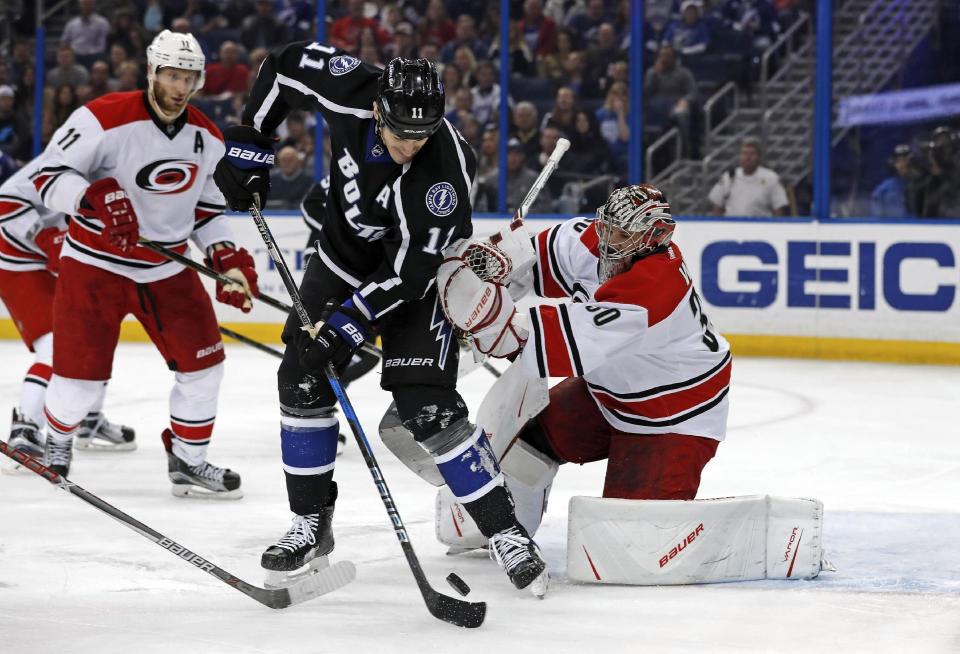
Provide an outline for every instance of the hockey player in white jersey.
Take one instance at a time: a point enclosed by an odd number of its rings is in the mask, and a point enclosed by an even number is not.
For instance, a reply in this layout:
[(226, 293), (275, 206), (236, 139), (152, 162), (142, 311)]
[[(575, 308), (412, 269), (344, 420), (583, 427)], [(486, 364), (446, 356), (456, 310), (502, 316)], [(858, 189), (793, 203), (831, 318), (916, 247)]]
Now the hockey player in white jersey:
[[(41, 166), (39, 159), (29, 163), (0, 185), (0, 296), (25, 344), (34, 354), (34, 360), (23, 379), (18, 407), (13, 408), (9, 445), (39, 459), (43, 456), (44, 397), (52, 373), (53, 341), (53, 303), (60, 250), (65, 234), (66, 224), (64, 214), (50, 211), (43, 206), (30, 178)], [(102, 399), (90, 410), (78, 429), (76, 443), (78, 447), (115, 450), (133, 450), (136, 446), (134, 429), (112, 423), (102, 414)]]
[(195, 272), (137, 245), (140, 235), (183, 254), (190, 239), (205, 254), (211, 267), (237, 281), (232, 285), (217, 285), (217, 299), (247, 311), (258, 292), (253, 260), (246, 250), (236, 247), (224, 215), (224, 199), (212, 178), (213, 168), (225, 152), (221, 133), (211, 121), (187, 102), (204, 84), (204, 56), (194, 36), (162, 31), (147, 48), (148, 91), (106, 94), (75, 111), (53, 137), (33, 183), (46, 207), (71, 216), (62, 252), (54, 315), (53, 376), (46, 396), (46, 463), (59, 473), (67, 476), (71, 461), (71, 443), (85, 415), (99, 399), (110, 373), (121, 321), (128, 312), (136, 316), (176, 376), (170, 399), (170, 425), (162, 434), (175, 496), (241, 497), (239, 474), (207, 462), (206, 455), (214, 425), (224, 354), (213, 307)]
[[(526, 489), (536, 509), (525, 525), (530, 533), (536, 531), (558, 463), (608, 460), (603, 497), (631, 499), (694, 499), (703, 469), (725, 436), (732, 360), (728, 344), (708, 320), (677, 245), (671, 242), (675, 225), (666, 199), (656, 187), (643, 184), (616, 189), (597, 213), (596, 220), (572, 219), (534, 236), (533, 288), (538, 296), (567, 299), (559, 304), (538, 304), (520, 314), (508, 293), (497, 281), (481, 280), (470, 264), (483, 271), (475, 244), (462, 242), (449, 255), (438, 274), (438, 286), (449, 319), (472, 335), (474, 346), (485, 355), (519, 359), (519, 367), (529, 378), (567, 377), (549, 390), (549, 404), (533, 419), (510, 434), (496, 434), (491, 438), (509, 482), (511, 475), (503, 456), (524, 456), (538, 471)], [(441, 495), (438, 528), (441, 539), (456, 547), (456, 537), (444, 539), (443, 532), (462, 533), (453, 497)], [(522, 484), (510, 484), (519, 505), (524, 503)]]

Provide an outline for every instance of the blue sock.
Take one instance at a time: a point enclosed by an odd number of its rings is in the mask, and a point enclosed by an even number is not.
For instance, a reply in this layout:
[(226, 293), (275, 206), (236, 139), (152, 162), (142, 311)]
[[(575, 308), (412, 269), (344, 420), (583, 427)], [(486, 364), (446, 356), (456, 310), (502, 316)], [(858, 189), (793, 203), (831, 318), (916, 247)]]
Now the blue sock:
[(503, 477), (498, 462), (484, 431), (477, 426), (470, 438), (452, 450), (441, 455), (434, 456), (434, 460), (452, 493), (462, 503), (475, 501), (503, 483)]

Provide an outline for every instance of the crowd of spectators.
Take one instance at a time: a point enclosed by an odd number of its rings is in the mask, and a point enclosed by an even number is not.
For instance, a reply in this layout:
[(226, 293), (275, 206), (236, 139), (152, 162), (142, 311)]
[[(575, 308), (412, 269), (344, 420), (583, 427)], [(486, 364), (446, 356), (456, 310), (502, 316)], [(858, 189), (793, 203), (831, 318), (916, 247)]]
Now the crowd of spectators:
[[(501, 88), (499, 81), (499, 4), (476, 0), (328, 0), (327, 42), (376, 65), (398, 55), (427, 57), (439, 63), (447, 95), (447, 117), (476, 149), (481, 159), (481, 197), (495, 198), (498, 177), (496, 147), (505, 137), (514, 163), (524, 170), (538, 171), (559, 137), (570, 138), (573, 148), (550, 184), (551, 197), (556, 202), (568, 182), (588, 180), (604, 174), (615, 180), (626, 175), (629, 139), (629, 0), (511, 0), (509, 29), (510, 65), (508, 135), (498, 134)], [(77, 0), (57, 44), (55, 60), (47, 63), (41, 124), (44, 144), (73, 109), (107, 92), (146, 88), (145, 49), (154, 35), (164, 28), (195, 34), (208, 58), (206, 86), (193, 101), (222, 127), (237, 121), (256, 71), (270, 49), (286, 42), (313, 38), (316, 32), (315, 2), (306, 0)], [(772, 42), (795, 13), (797, 0), (647, 0), (644, 45), (650, 50), (644, 82), (646, 92), (645, 139), (675, 124), (681, 130), (686, 156), (697, 156), (697, 114), (707, 91), (730, 78), (749, 84), (749, 55)], [(19, 163), (31, 158), (35, 71), (32, 42), (19, 40), (0, 59), (0, 150)], [(309, 175), (315, 154), (313, 115), (296, 114), (280, 128), (280, 138), (288, 149), (284, 174), (294, 188), (299, 175), (289, 158), (292, 152)], [(548, 200), (545, 211), (561, 208)]]
[(902, 143), (895, 146), (888, 161), (893, 174), (878, 185), (871, 194), (870, 213), (871, 217), (886, 218), (921, 217), (926, 218), (960, 217), (960, 133), (943, 124), (914, 143)]

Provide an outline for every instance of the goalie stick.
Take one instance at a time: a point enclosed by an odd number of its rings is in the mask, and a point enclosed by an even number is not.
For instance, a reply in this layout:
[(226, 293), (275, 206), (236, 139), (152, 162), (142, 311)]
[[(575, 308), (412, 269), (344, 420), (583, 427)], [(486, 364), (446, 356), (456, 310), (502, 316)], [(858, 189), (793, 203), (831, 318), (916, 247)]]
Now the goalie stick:
[[(328, 381), (339, 402), (383, 502), (409, 566), (420, 590), (428, 610), (434, 617), (457, 626), (472, 628), (479, 627), (485, 618), (486, 606), (485, 602), (470, 602), (444, 595), (432, 588), (413, 549), (409, 536), (366, 436), (350, 401), (343, 389), (333, 366), (328, 363), (325, 372)], [(294, 309), (303, 326), (314, 333), (315, 327), (302, 302), (299, 291), (271, 232), (259, 209), (259, 197), (255, 194), (250, 213), (293, 303)]]
[(7, 443), (0, 439), (0, 452), (57, 487), (77, 497), (166, 550), (265, 606), (274, 609), (282, 609), (311, 599), (343, 587), (355, 578), (356, 572), (354, 564), (348, 561), (341, 561), (318, 571), (300, 582), (289, 587), (272, 589), (255, 586), (244, 581), (122, 511), (47, 467), (37, 460), (20, 451), (11, 449)]
[(530, 207), (536, 199), (544, 186), (559, 164), (559, 162), (570, 146), (570, 141), (565, 138), (559, 138), (554, 149), (543, 168), (534, 182), (515, 213), (511, 222), (525, 218), (528, 212)]

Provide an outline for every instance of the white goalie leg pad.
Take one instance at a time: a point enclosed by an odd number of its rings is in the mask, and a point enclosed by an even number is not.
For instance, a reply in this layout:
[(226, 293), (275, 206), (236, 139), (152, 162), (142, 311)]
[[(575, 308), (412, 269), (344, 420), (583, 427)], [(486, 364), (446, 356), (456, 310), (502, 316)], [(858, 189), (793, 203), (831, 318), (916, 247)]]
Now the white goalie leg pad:
[(494, 452), (503, 467), (504, 455), (517, 438), (520, 431), (529, 421), (541, 413), (549, 405), (549, 392), (546, 379), (530, 377), (524, 373), (519, 360), (512, 363), (488, 390), (477, 412), (477, 424), (484, 428)]
[(633, 500), (578, 497), (571, 498), (569, 510), (567, 566), (569, 578), (575, 582), (638, 585), (674, 585), (771, 579), (808, 579), (816, 577), (823, 568), (822, 529), (823, 504), (815, 499), (787, 498), (759, 495), (728, 498), (681, 501)]
[[(532, 536), (538, 527), (546, 506), (546, 498), (559, 465), (517, 438), (527, 422), (537, 416), (549, 404), (549, 390), (545, 379), (527, 377), (518, 361), (511, 364), (489, 389), (477, 412), (477, 423), (485, 432), (516, 503), (518, 518)], [(436, 501), (436, 538), (456, 551), (486, 546), (486, 541), (471, 518), (448, 489), (444, 487), (439, 489)], [(420, 476), (429, 481), (431, 477), (418, 472)]]
[[(522, 441), (516, 441), (499, 461), (505, 482), (513, 497), (517, 519), (532, 537), (536, 534), (546, 509), (550, 490), (559, 464)], [(452, 552), (474, 549), (486, 546), (487, 541), (465, 509), (457, 500), (446, 486), (438, 490), (436, 501), (436, 534), (439, 541), (449, 546)]]

